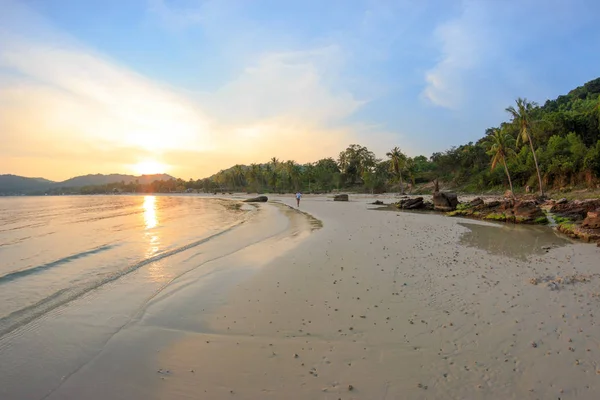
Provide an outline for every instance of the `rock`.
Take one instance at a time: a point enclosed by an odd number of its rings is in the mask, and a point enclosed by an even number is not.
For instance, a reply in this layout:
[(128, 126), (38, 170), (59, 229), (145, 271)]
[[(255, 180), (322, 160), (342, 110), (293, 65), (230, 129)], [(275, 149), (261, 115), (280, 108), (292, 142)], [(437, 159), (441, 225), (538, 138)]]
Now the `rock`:
[(499, 206), (500, 206), (501, 202), (496, 200), (493, 200), (487, 203), (484, 203), (485, 208), (495, 208)]
[(453, 193), (439, 192), (433, 192), (433, 202), (435, 210), (444, 211), (451, 211), (455, 210), (458, 204), (458, 200), (457, 195)]
[(582, 223), (582, 228), (591, 229), (600, 229), (600, 210), (595, 210), (597, 211), (590, 211), (588, 212), (586, 217)]
[(425, 204), (424, 205), (423, 197), (418, 197), (414, 198), (405, 198), (401, 199), (398, 203), (395, 204), (397, 208), (409, 210), (414, 209), (418, 209), (423, 208)]
[(535, 201), (529, 201), (517, 201), (512, 208), (512, 213), (515, 218), (515, 222), (530, 223), (536, 222), (536, 220), (541, 221), (541, 219), (545, 219), (545, 215), (539, 206)]
[(337, 194), (339, 195), (335, 195), (333, 200), (336, 201), (349, 201), (349, 197), (348, 194)]
[(469, 202), (468, 205), (470, 207), (476, 207), (480, 206), (484, 204), (484, 200), (479, 197), (477, 197)]
[(555, 204), (564, 204), (568, 202), (569, 201), (565, 198), (561, 198), (563, 199), (559, 199), (558, 202), (557, 200)]
[(370, 204), (377, 205), (384, 205), (384, 202), (379, 200), (377, 200), (372, 203)]
[(596, 210), (600, 208), (600, 199), (590, 199), (586, 200), (579, 200), (569, 201), (561, 203), (556, 202), (550, 209), (550, 212), (562, 217), (568, 218), (572, 220), (581, 220), (586, 218), (587, 212)]
[(418, 197), (416, 198), (407, 200), (403, 208), (406, 209), (416, 209), (423, 208), (424, 204), (423, 199), (422, 197)]
[(266, 196), (260, 196), (256, 197), (244, 200), (244, 202), (266, 202), (268, 201), (268, 197)]

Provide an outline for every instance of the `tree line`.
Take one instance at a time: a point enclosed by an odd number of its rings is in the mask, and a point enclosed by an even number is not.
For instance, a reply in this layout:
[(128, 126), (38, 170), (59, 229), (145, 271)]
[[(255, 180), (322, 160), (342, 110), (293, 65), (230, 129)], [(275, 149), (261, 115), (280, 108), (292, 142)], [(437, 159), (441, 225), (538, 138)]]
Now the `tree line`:
[(159, 181), (144, 185), (119, 183), (78, 189), (85, 194), (116, 191), (131, 192), (180, 192), (184, 191), (223, 192), (279, 193), (300, 191), (318, 193), (340, 190), (353, 190), (374, 193), (389, 191), (400, 192), (425, 191), (424, 186), (437, 178), (448, 186), (467, 192), (501, 191), (508, 187), (513, 193), (529, 187), (543, 194), (544, 190), (577, 187), (598, 187), (600, 173), (600, 77), (554, 100), (548, 100), (542, 106), (522, 98), (506, 108), (508, 120), (495, 127), (488, 128), (483, 137), (477, 141), (432, 154), (429, 158), (425, 156), (408, 157), (399, 147), (392, 148), (384, 158), (378, 158), (365, 146), (353, 143), (335, 157), (324, 158), (312, 163), (299, 164), (292, 160), (281, 160), (274, 157), (267, 162), (233, 166), (204, 179)]

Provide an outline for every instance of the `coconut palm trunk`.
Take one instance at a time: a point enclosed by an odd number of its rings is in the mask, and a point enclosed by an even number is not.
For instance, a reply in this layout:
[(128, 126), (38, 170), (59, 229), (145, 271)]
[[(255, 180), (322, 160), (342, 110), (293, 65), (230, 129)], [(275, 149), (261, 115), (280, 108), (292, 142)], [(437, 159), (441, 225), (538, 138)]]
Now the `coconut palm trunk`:
[(509, 171), (507, 166), (505, 157), (503, 155), (502, 159), (506, 175), (507, 175), (508, 180), (511, 193), (512, 197), (514, 198), (515, 196), (513, 188), (512, 181), (510, 176)]
[(542, 180), (540, 172), (536, 155), (531, 136), (528, 135), (530, 145), (533, 156), (534, 161), (538, 178), (540, 194), (542, 196), (544, 196), (544, 192), (543, 187)]
[(400, 172), (398, 175), (399, 176), (400, 186), (400, 194), (404, 194), (404, 185), (402, 175)]

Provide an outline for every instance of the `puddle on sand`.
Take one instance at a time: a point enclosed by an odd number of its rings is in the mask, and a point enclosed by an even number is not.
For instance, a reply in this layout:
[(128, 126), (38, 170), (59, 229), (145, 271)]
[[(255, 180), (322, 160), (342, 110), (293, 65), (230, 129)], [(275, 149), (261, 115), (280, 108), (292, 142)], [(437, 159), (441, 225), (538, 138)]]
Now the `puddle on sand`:
[(464, 233), (460, 240), (460, 244), (485, 250), (491, 254), (500, 255), (527, 261), (528, 256), (546, 254), (544, 247), (561, 247), (569, 244), (573, 242), (566, 238), (560, 236), (552, 229), (546, 226), (540, 226), (518, 225), (513, 224), (483, 225), (459, 222), (459, 224), (469, 229), (469, 232)]

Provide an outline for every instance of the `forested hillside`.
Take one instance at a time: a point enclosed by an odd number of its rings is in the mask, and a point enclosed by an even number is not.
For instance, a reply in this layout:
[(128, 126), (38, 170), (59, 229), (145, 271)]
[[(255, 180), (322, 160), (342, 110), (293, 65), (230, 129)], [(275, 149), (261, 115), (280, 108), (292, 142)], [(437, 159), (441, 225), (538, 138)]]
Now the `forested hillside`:
[(507, 105), (507, 120), (498, 126), (487, 129), (480, 140), (437, 153), (428, 158), (424, 156), (408, 157), (398, 148), (391, 149), (384, 159), (378, 159), (365, 146), (351, 145), (335, 158), (327, 158), (301, 166), (293, 161), (281, 161), (274, 157), (266, 164), (238, 165), (195, 183), (195, 187), (207, 190), (289, 191), (293, 190), (316, 191), (349, 188), (378, 191), (409, 189), (437, 178), (449, 185), (465, 191), (502, 190), (509, 187), (509, 178), (516, 192), (527, 186), (540, 191), (540, 179), (543, 188), (552, 189), (576, 187), (597, 187), (600, 175), (600, 77), (555, 99), (546, 101), (542, 106), (524, 99), (517, 99), (513, 105)]

